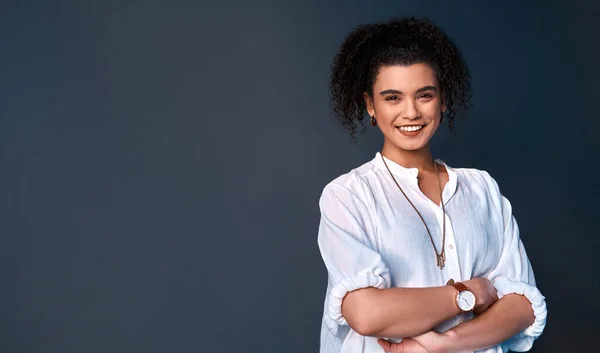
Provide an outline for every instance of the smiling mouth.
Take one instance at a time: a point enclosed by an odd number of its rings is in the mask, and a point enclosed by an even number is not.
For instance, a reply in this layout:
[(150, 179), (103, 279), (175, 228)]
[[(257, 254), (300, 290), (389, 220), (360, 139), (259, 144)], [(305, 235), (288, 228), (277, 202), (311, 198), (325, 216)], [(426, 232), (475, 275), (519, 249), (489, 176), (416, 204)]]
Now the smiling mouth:
[(426, 125), (412, 125), (408, 126), (400, 126), (396, 128), (402, 132), (415, 132), (421, 130)]

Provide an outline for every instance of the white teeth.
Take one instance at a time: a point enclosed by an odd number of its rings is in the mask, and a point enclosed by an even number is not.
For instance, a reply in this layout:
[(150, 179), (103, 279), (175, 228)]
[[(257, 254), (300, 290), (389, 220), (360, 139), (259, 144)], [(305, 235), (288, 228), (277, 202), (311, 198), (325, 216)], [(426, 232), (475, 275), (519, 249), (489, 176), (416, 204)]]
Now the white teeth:
[(425, 125), (420, 125), (422, 126), (407, 126), (399, 127), (399, 129), (403, 131), (410, 132), (416, 131), (421, 129)]

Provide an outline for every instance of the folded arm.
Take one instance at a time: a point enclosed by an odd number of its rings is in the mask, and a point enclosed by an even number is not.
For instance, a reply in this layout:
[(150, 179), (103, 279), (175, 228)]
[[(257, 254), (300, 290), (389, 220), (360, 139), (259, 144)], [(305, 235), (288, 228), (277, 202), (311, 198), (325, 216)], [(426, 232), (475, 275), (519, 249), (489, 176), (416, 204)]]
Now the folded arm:
[[(446, 320), (447, 320), (461, 313), (456, 301), (457, 290), (450, 286), (441, 286), (439, 287), (417, 288), (397, 288), (381, 289), (371, 288), (361, 289), (347, 294), (342, 304), (342, 313), (351, 327), (359, 333), (366, 336), (387, 337), (409, 337), (421, 334), (430, 330)], [(477, 301), (475, 309), (476, 313), (483, 312), (498, 299), (492, 283), (482, 277), (463, 282), (476, 294)]]
[[(331, 331), (335, 334), (340, 326), (347, 325), (363, 336), (387, 337), (414, 337), (426, 332), (459, 312), (455, 302), (455, 293), (452, 287), (445, 286), (426, 288), (390, 288), (391, 280), (389, 270), (376, 249), (374, 236), (377, 232), (373, 218), (374, 203), (368, 201), (368, 191), (350, 190), (340, 185), (331, 185), (325, 189), (320, 200), (321, 216), (318, 240), (320, 250), (329, 273), (331, 291), (326, 299), (325, 320)], [(505, 233), (501, 259), (496, 269), (487, 276), (497, 291), (497, 296), (504, 299), (472, 321), (461, 325), (450, 331), (447, 336), (454, 340), (446, 343), (458, 346), (483, 348), (501, 344), (505, 348), (515, 351), (525, 351), (530, 349), (545, 327), (546, 309), (544, 298), (536, 287), (532, 269), (518, 234), (518, 228), (508, 201), (501, 197)], [(481, 301), (481, 295), (475, 295)], [(497, 329), (491, 330), (492, 325)]]

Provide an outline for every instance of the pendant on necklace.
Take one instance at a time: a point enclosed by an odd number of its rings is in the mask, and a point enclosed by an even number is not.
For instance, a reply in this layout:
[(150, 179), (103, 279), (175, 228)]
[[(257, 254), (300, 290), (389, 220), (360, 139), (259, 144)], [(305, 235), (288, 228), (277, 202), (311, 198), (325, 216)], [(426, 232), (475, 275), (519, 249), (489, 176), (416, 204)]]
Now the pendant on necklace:
[(437, 262), (437, 266), (441, 268), (440, 269), (441, 271), (444, 267), (445, 265), (445, 253), (443, 250), (442, 253), (438, 255), (436, 253)]

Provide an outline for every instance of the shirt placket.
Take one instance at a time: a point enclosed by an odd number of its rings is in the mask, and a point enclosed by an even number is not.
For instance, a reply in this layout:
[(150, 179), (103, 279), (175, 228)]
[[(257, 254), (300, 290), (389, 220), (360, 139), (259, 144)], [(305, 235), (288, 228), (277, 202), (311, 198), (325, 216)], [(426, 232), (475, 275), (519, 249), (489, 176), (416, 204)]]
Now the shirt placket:
[[(456, 282), (462, 281), (462, 279), (457, 251), (455, 238), (451, 221), (448, 215), (446, 213), (445, 218), (445, 229), (446, 237), (444, 246), (446, 263), (445, 261), (444, 273), (446, 281), (453, 280)], [(437, 210), (436, 213), (440, 227), (443, 225), (443, 218), (444, 216), (442, 210)]]

